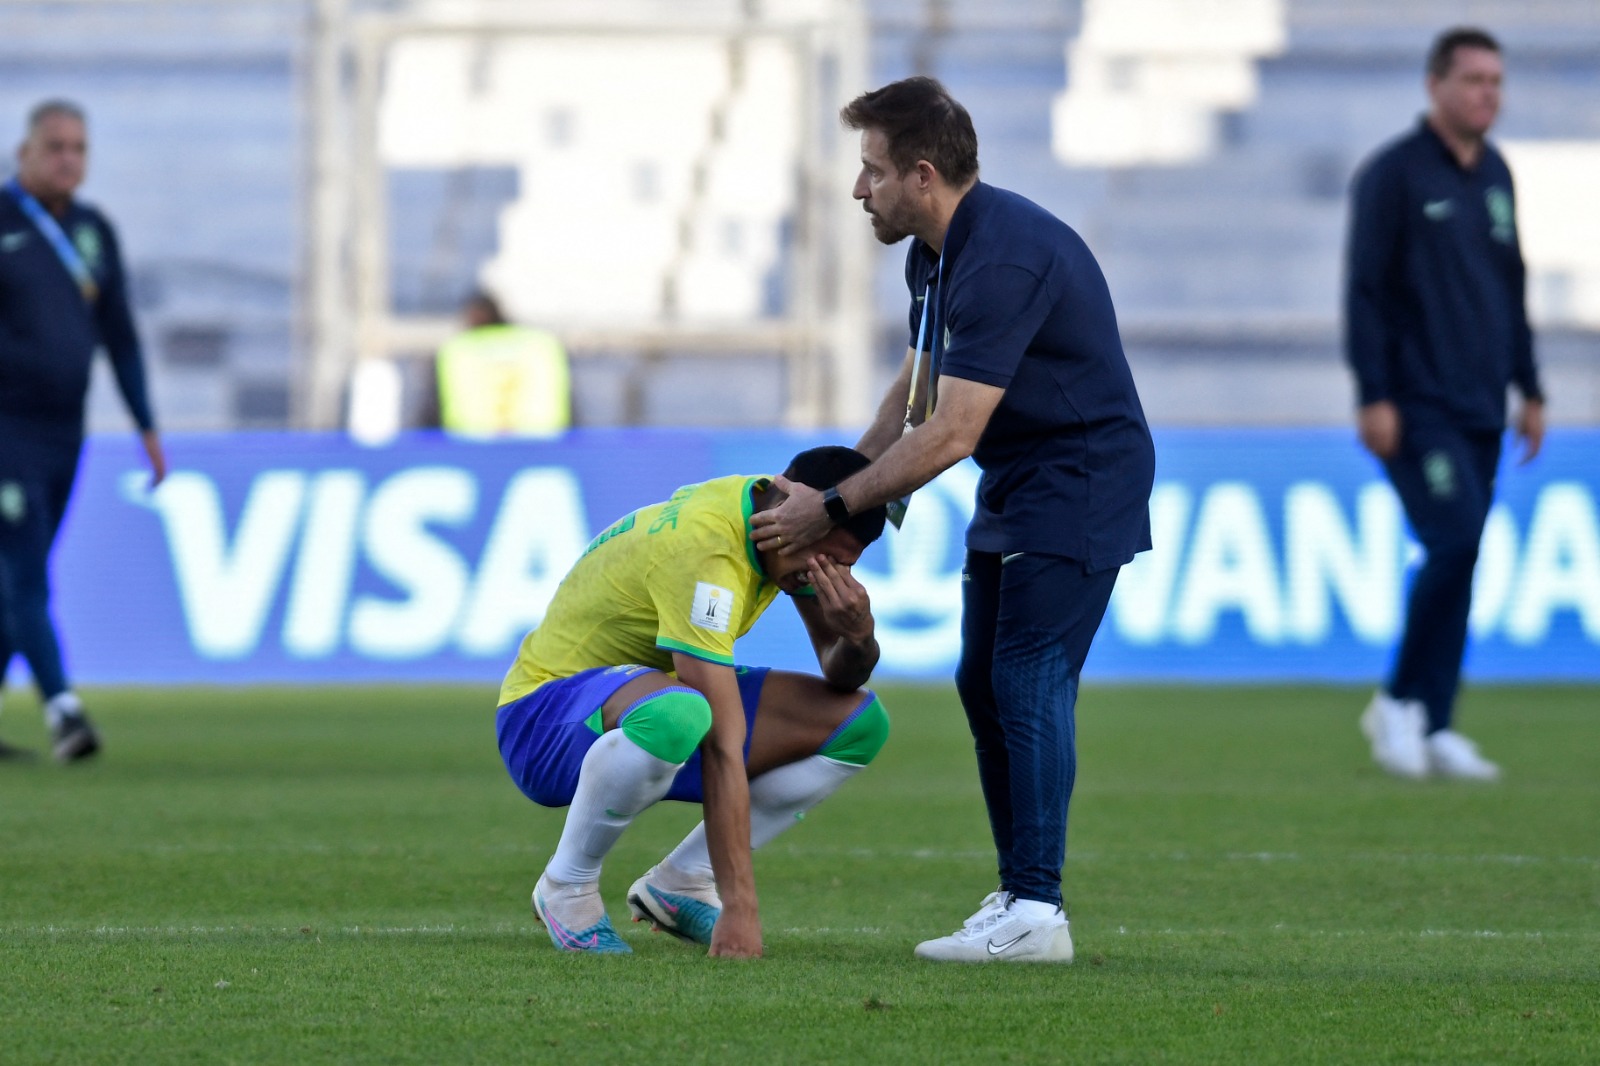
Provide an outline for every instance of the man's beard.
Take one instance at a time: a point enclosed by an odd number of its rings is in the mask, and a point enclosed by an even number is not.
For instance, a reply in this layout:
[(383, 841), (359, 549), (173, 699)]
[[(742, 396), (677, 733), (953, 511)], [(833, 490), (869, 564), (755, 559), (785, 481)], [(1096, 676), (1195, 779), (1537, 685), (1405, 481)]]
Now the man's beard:
[(869, 212), (869, 216), (875, 238), (881, 243), (888, 245), (894, 245), (909, 236), (909, 231), (899, 229), (880, 215)]

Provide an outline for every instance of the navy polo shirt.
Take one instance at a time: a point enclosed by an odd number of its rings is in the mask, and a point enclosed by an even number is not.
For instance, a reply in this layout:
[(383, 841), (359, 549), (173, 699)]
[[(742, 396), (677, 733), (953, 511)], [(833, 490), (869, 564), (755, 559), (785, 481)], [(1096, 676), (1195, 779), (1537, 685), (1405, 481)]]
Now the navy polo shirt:
[(1528, 398), (1542, 399), (1525, 305), (1525, 269), (1516, 232), (1513, 179), (1501, 155), (1487, 143), (1476, 167), (1465, 169), (1424, 119), (1415, 130), (1379, 150), (1360, 170), (1354, 184), (1346, 268), (1346, 356), (1355, 373), (1360, 404), (1391, 400), (1409, 417), (1443, 422), (1470, 430), (1501, 430), (1505, 423), (1505, 392), (1511, 382)]
[(0, 190), (0, 421), (15, 427), (33, 426), (72, 436), (81, 435), (92, 359), (102, 343), (109, 355), (120, 390), (131, 415), (142, 431), (153, 427), (139, 344), (127, 302), (124, 274), (116, 236), (108, 221), (93, 207), (74, 201), (59, 223), (92, 272), (100, 292), (91, 306), (68, 269), (11, 195)]
[(945, 237), (942, 293), (936, 283), (940, 258), (921, 240), (912, 241), (905, 272), (911, 293), (911, 344), (915, 346), (922, 310), (919, 299), (933, 287), (935, 334), (938, 373), (1005, 389), (973, 456), (982, 473), (966, 546), (974, 551), (1047, 553), (1079, 560), (1092, 572), (1120, 565), (1151, 546), (1148, 504), (1154, 476), (1154, 448), (1121, 343), (1109, 290), (1096, 260), (1076, 232), (1029, 199), (979, 182), (962, 197)]

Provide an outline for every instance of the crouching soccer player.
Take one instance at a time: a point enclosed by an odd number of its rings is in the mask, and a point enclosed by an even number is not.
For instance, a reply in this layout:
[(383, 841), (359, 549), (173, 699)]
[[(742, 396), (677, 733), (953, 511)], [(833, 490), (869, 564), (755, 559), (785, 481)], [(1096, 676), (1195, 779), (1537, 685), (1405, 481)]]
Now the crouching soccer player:
[[(542, 623), (525, 638), (502, 689), (496, 724), (500, 751), (514, 782), (535, 803), (570, 808), (557, 848), (533, 890), (532, 905), (558, 950), (598, 953), (629, 953), (607, 917), (598, 886), (603, 859), (638, 813), (664, 798), (704, 803), (704, 820), (665, 859), (634, 882), (627, 897), (633, 916), (687, 941), (710, 945), (710, 955), (745, 957), (763, 953), (750, 851), (777, 836), (871, 761), (887, 739), (888, 717), (874, 693), (862, 688), (879, 658), (870, 601), (849, 569), (884, 528), (883, 506), (851, 517), (802, 556), (755, 550), (749, 539), (751, 516), (787, 498), (767, 477), (732, 476), (680, 488), (670, 499), (629, 513), (595, 538), (559, 586)], [(734, 665), (734, 646), (782, 590), (793, 599), (814, 647), (823, 677)], [(796, 455), (784, 477), (823, 490), (868, 465), (866, 457), (846, 447), (822, 447)]]

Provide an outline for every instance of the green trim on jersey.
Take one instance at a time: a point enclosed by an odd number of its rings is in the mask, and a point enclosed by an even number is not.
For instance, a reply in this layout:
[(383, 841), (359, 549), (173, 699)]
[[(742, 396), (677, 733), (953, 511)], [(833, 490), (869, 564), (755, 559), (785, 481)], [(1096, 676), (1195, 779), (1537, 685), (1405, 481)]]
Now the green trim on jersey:
[(726, 666), (734, 666), (734, 660), (732, 656), (723, 656), (709, 650), (665, 638), (658, 637), (655, 646), (669, 652), (676, 652), (688, 655), (694, 658)]
[(748, 558), (753, 568), (764, 580), (767, 576), (754, 543), (749, 536), (752, 531), (751, 520), (753, 516), (753, 495), (755, 491), (768, 489), (772, 483), (770, 478), (762, 477), (752, 477), (747, 480), (742, 496), (742, 513), (746, 535), (745, 546)]
[(600, 735), (604, 733), (603, 715), (603, 707), (597, 709), (586, 719), (584, 724), (596, 735)]

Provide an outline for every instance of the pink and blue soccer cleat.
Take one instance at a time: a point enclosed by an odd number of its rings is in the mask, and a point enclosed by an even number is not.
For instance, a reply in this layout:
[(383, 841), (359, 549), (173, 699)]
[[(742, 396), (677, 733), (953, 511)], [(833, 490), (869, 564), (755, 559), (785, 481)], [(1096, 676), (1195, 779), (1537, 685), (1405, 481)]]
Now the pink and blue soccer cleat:
[(649, 921), (654, 929), (665, 932), (687, 942), (709, 945), (721, 908), (714, 884), (693, 882), (657, 865), (636, 881), (628, 892), (628, 904), (635, 921)]
[(532, 905), (535, 915), (545, 926), (555, 947), (559, 950), (578, 953), (605, 954), (631, 954), (631, 949), (613, 929), (599, 896), (598, 884), (568, 885), (553, 880), (546, 875), (540, 878), (532, 894)]

